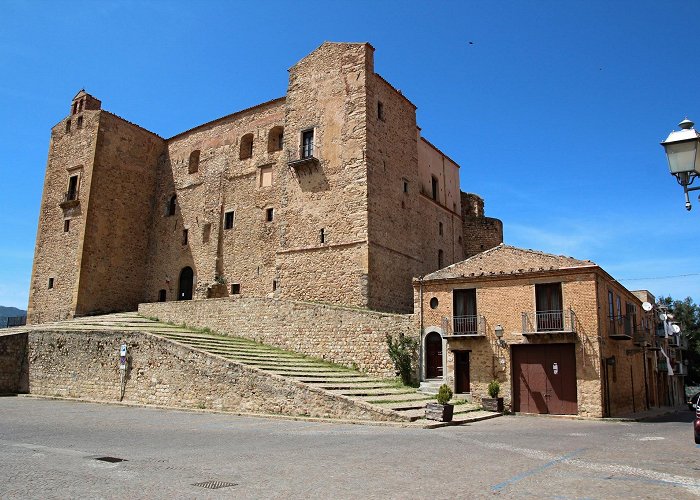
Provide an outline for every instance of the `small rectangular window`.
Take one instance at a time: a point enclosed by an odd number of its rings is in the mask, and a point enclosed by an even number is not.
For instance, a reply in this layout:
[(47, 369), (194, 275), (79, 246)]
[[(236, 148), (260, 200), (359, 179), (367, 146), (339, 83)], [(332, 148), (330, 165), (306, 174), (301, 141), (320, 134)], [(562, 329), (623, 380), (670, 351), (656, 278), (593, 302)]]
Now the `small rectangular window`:
[(71, 121), (70, 119), (66, 121), (66, 125), (65, 130), (66, 133), (70, 132), (71, 128)]
[(158, 302), (165, 302), (166, 300), (166, 291), (165, 289), (161, 289), (160, 291), (159, 289)]
[(77, 119), (77, 127), (78, 129), (82, 128), (83, 122), (83, 117), (81, 116), (80, 115)]
[(188, 243), (188, 229), (183, 229), (182, 236), (182, 243), (183, 245), (187, 245)]
[(404, 193), (408, 193), (408, 181), (404, 179), (403, 182), (403, 191)]
[(238, 283), (232, 283), (231, 286), (231, 294), (234, 295), (240, 294), (240, 284)]
[(325, 243), (325, 230), (326, 229), (322, 228), (320, 230), (320, 243), (323, 244)]
[(377, 106), (377, 111), (378, 119), (380, 120), (384, 120), (384, 107), (382, 102), (380, 101), (378, 101)]
[(431, 180), (431, 196), (433, 200), (437, 201), (438, 197), (439, 189), (438, 179), (432, 175)]
[(273, 173), (272, 166), (266, 166), (260, 168), (260, 187), (268, 187), (273, 185)]
[(66, 219), (65, 221), (64, 219), (64, 228), (63, 226), (64, 232), (69, 232), (70, 224), (70, 219)]
[(272, 208), (267, 208), (266, 211), (266, 221), (269, 222), (273, 221), (274, 215), (274, 209)]
[(54, 286), (54, 279), (52, 276), (48, 281), (48, 289), (52, 289)]
[(272, 290), (273, 292), (277, 290), (277, 280), (273, 280), (272, 285)]
[(225, 213), (224, 218), (224, 229), (226, 230), (231, 229), (233, 228), (234, 220), (234, 211), (230, 211)]
[(441, 222), (439, 222), (439, 235), (442, 236), (443, 234), (443, 223)]
[(301, 158), (304, 159), (313, 157), (314, 147), (314, 130), (313, 129), (302, 132), (302, 139)]

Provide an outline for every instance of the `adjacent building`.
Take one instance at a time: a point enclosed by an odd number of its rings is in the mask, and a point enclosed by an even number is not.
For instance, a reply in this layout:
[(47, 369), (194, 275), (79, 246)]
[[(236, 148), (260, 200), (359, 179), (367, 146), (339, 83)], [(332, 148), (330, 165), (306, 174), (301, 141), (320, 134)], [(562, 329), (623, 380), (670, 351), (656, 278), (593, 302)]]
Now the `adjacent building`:
[[(486, 396), (488, 383), (495, 379), (501, 383), (501, 395), (513, 411), (528, 413), (568, 414), (593, 417), (618, 416), (637, 412), (653, 406), (674, 403), (665, 394), (676, 382), (668, 377), (661, 359), (667, 347), (658, 343), (657, 318), (653, 296), (647, 292), (630, 292), (594, 262), (502, 245), (414, 280), (416, 318), (421, 334), (420, 376), (424, 383), (449, 383), (458, 394), (469, 394), (476, 398)], [(674, 348), (671, 363), (678, 368), (679, 351)]]
[(195, 127), (167, 139), (102, 109), (101, 101), (81, 90), (73, 99), (69, 114), (52, 129), (31, 283), (28, 316), (31, 323), (123, 310), (135, 310), (138, 303), (240, 295), (317, 301), (394, 312), (411, 312), (413, 305), (411, 278), (431, 272), (502, 242), (502, 222), (484, 216), (483, 199), (461, 190), (458, 164), (421, 135), (416, 119), (416, 106), (374, 70), (373, 47), (366, 43), (325, 43), (289, 69), (289, 82), (286, 95)]

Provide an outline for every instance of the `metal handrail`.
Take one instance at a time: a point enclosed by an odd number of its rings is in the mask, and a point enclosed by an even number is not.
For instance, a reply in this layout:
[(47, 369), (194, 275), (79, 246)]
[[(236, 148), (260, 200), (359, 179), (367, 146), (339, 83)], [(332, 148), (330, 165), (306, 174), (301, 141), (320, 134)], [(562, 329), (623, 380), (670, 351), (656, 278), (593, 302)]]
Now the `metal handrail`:
[(452, 321), (452, 331), (453, 335), (475, 335), (479, 334), (479, 317), (476, 315), (464, 315), (462, 316), (453, 316)]
[(522, 329), (523, 333), (537, 333), (560, 332), (576, 332), (576, 315), (570, 307), (568, 310), (560, 310), (538, 311), (533, 313), (525, 312), (522, 313)]

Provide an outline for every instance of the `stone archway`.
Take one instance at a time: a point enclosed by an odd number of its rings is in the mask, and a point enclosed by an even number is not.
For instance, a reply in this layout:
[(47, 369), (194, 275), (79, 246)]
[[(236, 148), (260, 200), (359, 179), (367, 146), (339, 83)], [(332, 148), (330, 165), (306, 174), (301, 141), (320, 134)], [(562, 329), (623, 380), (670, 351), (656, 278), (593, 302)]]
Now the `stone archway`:
[(426, 379), (443, 378), (443, 347), (442, 336), (437, 332), (434, 331), (427, 334), (425, 338), (425, 375)]

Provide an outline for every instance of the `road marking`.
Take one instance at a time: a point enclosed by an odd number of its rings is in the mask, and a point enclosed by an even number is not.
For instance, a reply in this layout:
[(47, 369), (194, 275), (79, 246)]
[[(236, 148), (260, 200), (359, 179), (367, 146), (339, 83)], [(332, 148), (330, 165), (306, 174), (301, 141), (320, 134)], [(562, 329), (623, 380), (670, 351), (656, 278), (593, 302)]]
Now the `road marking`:
[(568, 461), (568, 460), (584, 451), (584, 447), (570, 453), (550, 461), (540, 466), (517, 475), (503, 482), (491, 487), (491, 491), (499, 491), (504, 488), (521, 480), (536, 474), (552, 467), (562, 462)]
[[(570, 458), (566, 460), (558, 460), (568, 465), (600, 473), (617, 475), (624, 474), (636, 478), (646, 479), (671, 486), (680, 486), (696, 495), (700, 494), (700, 480), (694, 478), (623, 465), (619, 465), (599, 463), (576, 458)], [(531, 458), (550, 462), (563, 458), (557, 455), (541, 450), (515, 447), (506, 443), (483, 442), (469, 438), (464, 440), (481, 447), (515, 453)]]
[(666, 439), (663, 437), (653, 437), (649, 436), (651, 437), (645, 437), (639, 438), (639, 441), (658, 441)]

